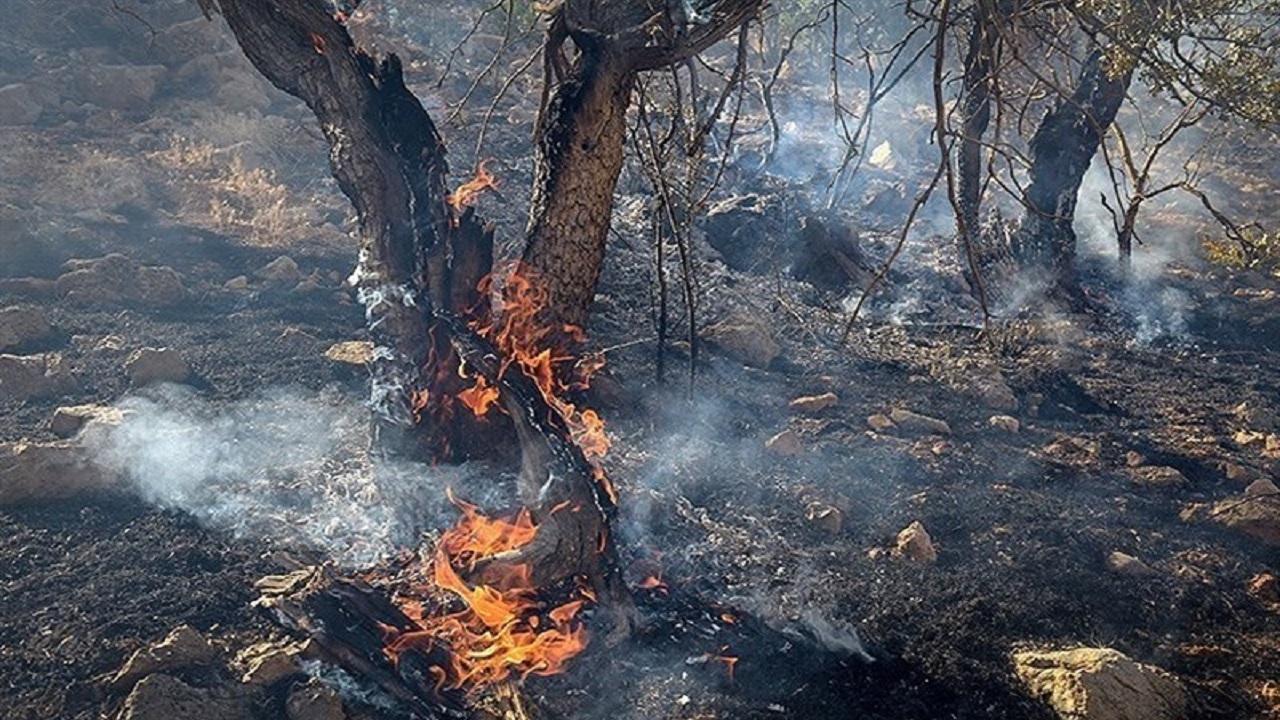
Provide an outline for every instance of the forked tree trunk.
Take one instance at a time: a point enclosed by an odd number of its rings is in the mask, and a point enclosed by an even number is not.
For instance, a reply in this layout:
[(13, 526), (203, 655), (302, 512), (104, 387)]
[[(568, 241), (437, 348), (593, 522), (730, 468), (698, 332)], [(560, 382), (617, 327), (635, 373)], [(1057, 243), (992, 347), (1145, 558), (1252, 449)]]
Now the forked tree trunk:
[(1053, 292), (1073, 298), (1078, 290), (1074, 266), (1076, 240), (1073, 224), (1079, 187), (1106, 131), (1114, 120), (1128, 89), (1132, 75), (1130, 70), (1114, 77), (1108, 72), (1103, 51), (1096, 48), (1082, 65), (1075, 92), (1060, 101), (1043, 119), (1031, 141), (1030, 182), (1024, 194), (1025, 214), (1015, 240), (1015, 254), (1024, 270), (1047, 273)]

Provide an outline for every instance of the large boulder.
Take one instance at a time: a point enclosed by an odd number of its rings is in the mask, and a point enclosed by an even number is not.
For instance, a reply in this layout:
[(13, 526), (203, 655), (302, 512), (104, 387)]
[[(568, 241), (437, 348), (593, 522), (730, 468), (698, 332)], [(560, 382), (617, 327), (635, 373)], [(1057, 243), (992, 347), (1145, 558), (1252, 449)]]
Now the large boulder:
[(1250, 484), (1246, 489), (1243, 496), (1222, 501), (1215, 505), (1211, 514), (1214, 520), (1235, 531), (1252, 537), (1270, 545), (1280, 546), (1280, 490), (1270, 479), (1260, 479)]
[(0, 309), (0, 351), (7, 351), (44, 340), (52, 334), (52, 329), (45, 317), (44, 313), (33, 307), (12, 306)]
[(186, 290), (178, 272), (166, 266), (140, 266), (125, 255), (114, 253), (98, 258), (69, 260), (64, 266), (68, 270), (55, 281), (57, 294), (69, 302), (86, 305), (118, 304), (124, 302), (133, 302), (158, 307), (166, 307), (178, 304), (186, 298)]
[(1046, 701), (1063, 720), (1181, 720), (1188, 717), (1189, 701), (1187, 694), (1177, 679), (1158, 668), (1138, 663), (1113, 648), (1085, 648), (1057, 651), (1026, 651), (1013, 653), (1013, 662), (1016, 674), (1032, 694)]
[(125, 369), (135, 387), (161, 383), (182, 383), (190, 376), (190, 367), (180, 352), (172, 348), (148, 348), (136, 349), (126, 360)]
[(45, 353), (33, 355), (18, 355), (0, 354), (0, 401), (21, 401), (68, 392), (76, 387), (75, 379), (59, 353)]
[(253, 712), (252, 694), (240, 686), (232, 686), (206, 689), (193, 687), (169, 675), (154, 674), (140, 680), (126, 699), (119, 716), (120, 720), (251, 720), (257, 716)]
[(172, 631), (161, 642), (137, 650), (111, 680), (109, 685), (118, 690), (126, 690), (145, 677), (154, 674), (215, 665), (220, 661), (219, 652), (202, 634), (189, 626), (182, 625)]
[(763, 369), (767, 369), (782, 352), (782, 348), (774, 338), (769, 325), (758, 317), (741, 314), (733, 316), (706, 329), (704, 335), (709, 342), (726, 355), (750, 366)]
[(24, 441), (0, 443), (0, 507), (30, 502), (63, 499), (85, 492), (107, 488), (113, 484), (113, 478), (109, 473), (94, 463), (89, 452), (76, 441), (63, 440), (51, 442), (32, 442)]

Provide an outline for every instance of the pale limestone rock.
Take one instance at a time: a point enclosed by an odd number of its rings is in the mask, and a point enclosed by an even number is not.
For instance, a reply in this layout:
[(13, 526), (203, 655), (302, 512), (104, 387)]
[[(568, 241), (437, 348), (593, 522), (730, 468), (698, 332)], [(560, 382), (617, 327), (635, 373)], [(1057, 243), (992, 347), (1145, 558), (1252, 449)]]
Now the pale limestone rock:
[(897, 426), (910, 433), (946, 435), (951, 435), (951, 429), (948, 423), (943, 420), (899, 408), (891, 411), (889, 417)]
[(839, 400), (838, 395), (828, 392), (819, 395), (798, 397), (789, 403), (789, 408), (794, 412), (802, 414), (816, 414), (838, 404)]
[(190, 368), (180, 352), (171, 348), (141, 348), (131, 353), (125, 363), (125, 369), (135, 387), (164, 382), (181, 383), (190, 376)]
[(0, 351), (5, 351), (47, 339), (53, 332), (42, 311), (32, 307), (12, 306), (0, 309)]
[(893, 552), (894, 557), (900, 558), (919, 563), (932, 563), (937, 560), (938, 552), (922, 522), (914, 521), (898, 534)]
[(293, 285), (302, 280), (303, 276), (297, 263), (290, 256), (282, 255), (255, 271), (255, 276), (269, 282)]
[(760, 318), (743, 315), (739, 315), (725, 320), (706, 329), (705, 334), (706, 339), (726, 355), (750, 366), (763, 369), (768, 368), (782, 352), (782, 348), (774, 338), (768, 324)]
[(124, 417), (122, 411), (114, 407), (91, 404), (59, 407), (51, 418), (49, 424), (50, 430), (60, 437), (67, 438), (75, 435), (83, 428), (92, 423), (99, 423), (105, 426), (119, 426), (123, 421)]
[(1250, 536), (1270, 545), (1280, 545), (1280, 490), (1271, 480), (1263, 478), (1252, 483), (1246, 489), (1243, 497), (1233, 498), (1216, 503), (1209, 515), (1214, 520), (1233, 530)]
[(803, 451), (803, 447), (797, 435), (792, 430), (784, 430), (775, 435), (767, 440), (765, 444), (766, 449), (773, 454), (785, 456), (795, 456), (800, 455)]
[(1162, 488), (1173, 487), (1184, 485), (1188, 482), (1186, 477), (1175, 468), (1164, 466), (1140, 466), (1130, 468), (1130, 474), (1135, 483), (1144, 486)]
[(201, 633), (186, 625), (176, 628), (157, 644), (137, 650), (111, 680), (109, 685), (118, 690), (124, 690), (150, 675), (187, 668), (213, 665), (219, 660), (218, 652)]
[(125, 701), (118, 720), (254, 720), (251, 697), (241, 686), (207, 689), (196, 688), (166, 674), (152, 674), (138, 681)]
[(1177, 679), (1160, 669), (1137, 663), (1116, 650), (1108, 648), (1079, 648), (1070, 650), (1050, 652), (1028, 651), (1013, 653), (1015, 672), (1032, 694), (1046, 701), (1063, 720), (1184, 720), (1189, 714), (1189, 698)]
[(103, 489), (112, 485), (115, 479), (93, 462), (88, 452), (78, 443), (63, 440), (51, 442), (31, 442), (25, 441), (0, 443), (0, 506), (4, 506), (36, 501), (64, 499), (83, 492)]
[(374, 346), (372, 342), (364, 341), (344, 341), (333, 344), (325, 351), (324, 357), (332, 361), (351, 365), (364, 366), (369, 364), (373, 360)]
[(989, 418), (988, 423), (992, 427), (1011, 434), (1015, 434), (1020, 432), (1020, 423), (1018, 419), (1007, 415), (995, 415)]
[(897, 427), (893, 421), (886, 415), (878, 413), (870, 416), (866, 419), (867, 425), (874, 431), (878, 433), (886, 433), (891, 431)]
[(76, 387), (76, 381), (69, 368), (57, 352), (32, 355), (16, 355), (0, 354), (0, 400), (13, 401), (21, 401), (69, 392)]
[(1113, 551), (1108, 556), (1106, 562), (1108, 569), (1119, 574), (1137, 577), (1141, 577), (1154, 575), (1156, 571), (1136, 557), (1119, 551)]

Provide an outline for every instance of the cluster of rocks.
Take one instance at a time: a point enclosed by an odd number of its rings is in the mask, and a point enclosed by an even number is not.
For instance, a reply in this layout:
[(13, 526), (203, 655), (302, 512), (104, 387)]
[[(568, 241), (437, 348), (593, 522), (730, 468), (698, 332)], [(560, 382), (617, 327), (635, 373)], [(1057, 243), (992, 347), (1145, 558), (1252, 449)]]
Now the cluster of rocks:
[(188, 626), (180, 626), (157, 644), (137, 650), (107, 683), (108, 692), (123, 697), (118, 720), (249, 720), (260, 716), (260, 710), (271, 704), (282, 703), (277, 716), (295, 720), (345, 720), (348, 714), (339, 695), (329, 686), (304, 672), (304, 661), (316, 658), (311, 643), (259, 643), (243, 649), (230, 658), (200, 633)]

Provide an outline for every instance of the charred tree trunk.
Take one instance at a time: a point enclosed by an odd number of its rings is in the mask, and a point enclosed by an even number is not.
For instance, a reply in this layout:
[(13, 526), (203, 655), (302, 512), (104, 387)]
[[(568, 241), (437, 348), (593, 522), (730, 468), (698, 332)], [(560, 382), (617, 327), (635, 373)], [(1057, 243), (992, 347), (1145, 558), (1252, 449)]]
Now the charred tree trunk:
[(614, 191), (622, 166), (626, 131), (625, 118), (636, 76), (599, 48), (583, 51), (570, 77), (558, 86), (539, 120), (536, 137), (538, 157), (524, 260), (547, 281), (553, 326), (569, 324), (584, 328), (598, 282), (610, 222)]
[[(359, 263), (355, 276), (376, 348), (371, 366), (373, 446), (379, 452), (433, 460), (445, 459), (458, 450), (460, 438), (475, 436), (477, 430), (451, 417), (449, 383), (458, 383), (447, 337), (429, 325), (432, 307), (461, 311), (480, 301), (473, 288), (492, 263), (492, 235), (470, 214), (455, 219), (445, 201), (447, 168), (444, 146), (428, 114), (404, 84), (400, 62), (393, 54), (379, 62), (355, 46), (345, 28), (317, 1), (255, 0), (217, 0), (217, 4), (249, 60), (271, 83), (308, 104), (329, 141), (332, 173), (357, 210), (361, 242)], [(213, 0), (201, 0), (202, 8), (211, 9)]]
[(1103, 51), (1096, 48), (1081, 67), (1076, 89), (1069, 97), (1061, 98), (1053, 109), (1047, 113), (1032, 138), (1030, 181), (1023, 198), (1026, 211), (1015, 241), (1015, 254), (1023, 270), (1046, 272), (1055, 293), (1074, 298), (1078, 290), (1074, 266), (1076, 236), (1073, 227), (1074, 214), (1080, 185), (1107, 129), (1114, 120), (1129, 87), (1132, 71), (1113, 76), (1108, 71)]
[[(556, 329), (566, 324), (585, 327), (599, 278), (610, 223), (614, 193), (623, 161), (626, 132), (625, 119), (638, 73), (682, 63), (717, 42), (756, 15), (764, 0), (639, 0), (608, 3), (597, 0), (564, 0), (553, 12), (544, 50), (548, 82), (557, 81), (540, 113), (536, 133), (536, 173), (523, 261), (546, 279), (551, 301), (543, 320)], [(570, 61), (565, 46), (571, 40), (577, 55)], [(694, 9), (698, 17), (690, 17), (685, 8)]]
[[(975, 7), (974, 24), (970, 33), (964, 65), (962, 96), (959, 104), (961, 124), (957, 162), (957, 174), (959, 211), (956, 220), (958, 234), (962, 242), (972, 249), (979, 248), (981, 195), (982, 189), (982, 154), (983, 140), (991, 120), (991, 100), (995, 76), (995, 60), (999, 38), (993, 23), (998, 21), (988, 0), (980, 0)], [(962, 245), (961, 252), (963, 258), (967, 253)], [(967, 268), (969, 263), (965, 262), (961, 265)]]

